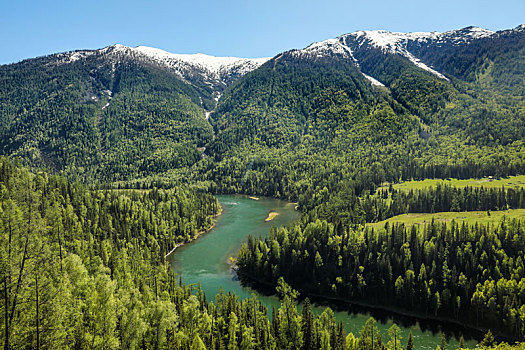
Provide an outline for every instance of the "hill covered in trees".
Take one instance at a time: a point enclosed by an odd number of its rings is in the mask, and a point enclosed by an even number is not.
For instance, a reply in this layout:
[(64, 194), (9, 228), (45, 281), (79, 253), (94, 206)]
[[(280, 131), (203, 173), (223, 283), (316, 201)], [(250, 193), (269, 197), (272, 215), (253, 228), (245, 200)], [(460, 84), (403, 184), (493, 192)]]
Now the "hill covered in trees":
[[(372, 230), (364, 226), (402, 213), (477, 210), (490, 211), (524, 207), (524, 190), (441, 187), (402, 193), (381, 186), (414, 179), (502, 177), (525, 174), (523, 68), (525, 27), (493, 33), (473, 28), (439, 34), (357, 32), (280, 54), (264, 63), (235, 68), (222, 83), (202, 75), (203, 69), (145, 56), (132, 49), (119, 46), (47, 56), (0, 67), (0, 153), (31, 167), (32, 171), (1, 158), (2, 302), (3, 341), (10, 348), (29, 346), (92, 348), (102, 347), (187, 348), (303, 348), (368, 349), (382, 346), (371, 320), (360, 335), (346, 335), (328, 311), (318, 317), (297, 311), (292, 301), (297, 296), (284, 280), (300, 292), (378, 304), (388, 303), (424, 315), (448, 318), (523, 339), (524, 331), (522, 221), (503, 220), (497, 224), (467, 225), (429, 223), (422, 228), (394, 225)], [(176, 243), (186, 242), (210, 226), (218, 207), (214, 193), (242, 193), (270, 196), (297, 202), (303, 217), (290, 227), (275, 229), (267, 239), (252, 239), (241, 250), (237, 261), (241, 273), (278, 286), (284, 301), (270, 322), (265, 309), (255, 300), (239, 302), (233, 295), (221, 294), (211, 304), (202, 293), (180, 283), (165, 264), (164, 257)], [(399, 348), (396, 339), (387, 348)]]
[(0, 107), (2, 111), (0, 123), (0, 149), (2, 154), (20, 158), (29, 165), (48, 168), (53, 171), (62, 171), (70, 177), (87, 182), (108, 182), (137, 177), (192, 165), (202, 157), (197, 149), (212, 139), (212, 129), (205, 119), (200, 95), (197, 90), (174, 75), (150, 63), (145, 63), (127, 56), (125, 51), (110, 47), (104, 50), (94, 52), (82, 59), (68, 60), (59, 55), (44, 57), (11, 65), (0, 66)]

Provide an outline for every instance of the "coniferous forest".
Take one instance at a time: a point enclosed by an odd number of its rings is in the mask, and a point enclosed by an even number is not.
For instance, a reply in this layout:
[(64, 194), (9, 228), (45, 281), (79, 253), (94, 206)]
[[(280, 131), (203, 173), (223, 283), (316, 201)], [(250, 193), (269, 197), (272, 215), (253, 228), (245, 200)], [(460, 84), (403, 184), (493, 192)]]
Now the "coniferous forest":
[[(372, 317), (357, 334), (347, 332), (329, 308), (317, 315), (308, 298), (345, 301), (446, 323), (464, 325), (481, 333), (479, 348), (521, 349), (525, 340), (525, 70), (525, 26), (481, 37), (469, 36), (472, 27), (448, 33), (439, 40), (406, 41), (397, 52), (375, 46), (372, 40), (349, 34), (339, 37), (336, 44), (317, 43), (304, 49), (286, 51), (245, 71), (237, 66), (213, 75), (201, 66), (164, 60), (121, 46), (51, 55), (0, 66), (0, 341), (5, 349), (333, 349), (341, 350), (418, 349), (412, 333), (403, 339), (396, 323), (383, 335)], [(280, 307), (269, 311), (256, 297), (244, 300), (226, 290), (207, 296), (198, 284), (187, 284), (169, 265), (169, 253), (211, 229), (221, 211), (218, 193), (273, 197), (295, 203), (301, 218), (285, 226), (272, 228), (267, 237), (250, 237), (237, 252), (233, 269), (242, 281), (270, 286), (280, 298)], [(434, 214), (460, 213), (464, 219), (443, 220)], [(409, 220), (417, 215), (429, 216), (422, 224)], [(448, 183), (428, 185), (428, 179), (442, 179)], [(437, 348), (446, 350), (445, 336)]]

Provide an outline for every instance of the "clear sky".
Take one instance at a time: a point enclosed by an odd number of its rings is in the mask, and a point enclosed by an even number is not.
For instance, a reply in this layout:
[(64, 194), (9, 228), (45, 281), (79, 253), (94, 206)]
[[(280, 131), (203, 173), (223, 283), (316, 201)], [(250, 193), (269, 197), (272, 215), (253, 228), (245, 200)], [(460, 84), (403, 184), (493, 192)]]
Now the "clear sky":
[(118, 43), (129, 46), (147, 45), (176, 53), (194, 53), (199, 52), (219, 56), (257, 57), (270, 56), (291, 48), (302, 48), (313, 42), (322, 40), (357, 30), (385, 29), (392, 31), (444, 31), (474, 25), (493, 30), (512, 28), (525, 22), (525, 0), (359, 0), (126, 0), (0, 0), (0, 64), (14, 62), (27, 58), (53, 53), (79, 49), (95, 49)]

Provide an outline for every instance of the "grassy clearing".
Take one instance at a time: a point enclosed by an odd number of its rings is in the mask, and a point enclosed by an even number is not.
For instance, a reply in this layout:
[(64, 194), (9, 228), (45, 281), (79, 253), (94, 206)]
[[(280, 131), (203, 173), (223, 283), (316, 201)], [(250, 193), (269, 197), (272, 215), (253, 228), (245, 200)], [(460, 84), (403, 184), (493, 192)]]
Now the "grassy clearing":
[(510, 209), (512, 210), (498, 211), (490, 211), (490, 216), (487, 211), (457, 212), (421, 213), (412, 213), (399, 215), (380, 222), (365, 224), (369, 227), (378, 228), (384, 227), (385, 223), (388, 222), (391, 224), (396, 223), (403, 223), (407, 226), (429, 224), (433, 218), (435, 222), (450, 222), (454, 220), (458, 223), (465, 222), (468, 224), (474, 224), (477, 222), (481, 224), (485, 224), (495, 222), (500, 222), (503, 218), (505, 216), (510, 219), (525, 219), (525, 209)]
[[(439, 184), (457, 187), (476, 187), (499, 188), (503, 186), (507, 188), (520, 188), (525, 187), (525, 175), (520, 175), (518, 176), (512, 176), (507, 178), (495, 179), (484, 178), (480, 179), (467, 179), (463, 180), (455, 179), (428, 179), (417, 181), (408, 181), (396, 184), (393, 185), (394, 189), (409, 193), (410, 190), (417, 190), (431, 187), (435, 187)], [(383, 189), (387, 189), (389, 185), (378, 188), (378, 190)]]

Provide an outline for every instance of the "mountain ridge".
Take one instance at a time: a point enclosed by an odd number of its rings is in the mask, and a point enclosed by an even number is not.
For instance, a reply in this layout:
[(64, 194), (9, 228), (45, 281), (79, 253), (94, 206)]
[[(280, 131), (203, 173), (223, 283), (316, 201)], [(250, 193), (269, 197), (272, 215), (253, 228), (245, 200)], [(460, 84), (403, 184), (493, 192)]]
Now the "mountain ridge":
[[(117, 44), (97, 50), (79, 50), (56, 54), (0, 66), (0, 136), (0, 153), (24, 159), (30, 163), (75, 175), (77, 179), (102, 178), (108, 181), (123, 181), (198, 163), (206, 146), (206, 155), (220, 158), (243, 141), (247, 146), (257, 142), (265, 147), (299, 146), (308, 143), (316, 152), (333, 142), (338, 152), (362, 143), (397, 142), (396, 133), (419, 135), (426, 139), (445, 134), (470, 143), (492, 142), (506, 144), (522, 139), (520, 106), (525, 77), (523, 70), (525, 25), (494, 33), (475, 27), (470, 27), (443, 33), (392, 33), (384, 31), (359, 31), (312, 44), (303, 49), (285, 51), (272, 58), (250, 59), (211, 56), (202, 54), (182, 55), (142, 46), (133, 48)], [(488, 120), (493, 124), (491, 128), (482, 127)], [(86, 169), (98, 169), (85, 176)], [(351, 136), (343, 139), (342, 129)]]
[(57, 57), (59, 63), (65, 64), (69, 63), (73, 63), (81, 59), (85, 59), (93, 55), (107, 55), (114, 56), (118, 61), (124, 56), (156, 64), (163, 68), (167, 69), (176, 74), (179, 78), (188, 83), (195, 84), (197, 80), (202, 80), (205, 85), (213, 86), (216, 89), (220, 90), (245, 74), (257, 68), (270, 59), (270, 57), (256, 58), (222, 57), (209, 55), (200, 53), (192, 54), (182, 54), (172, 53), (156, 48), (146, 46), (142, 46), (131, 47), (120, 44), (113, 44), (100, 49), (90, 50), (77, 50), (43, 56), (42, 58)]
[[(392, 32), (384, 30), (362, 30), (344, 34), (337, 37), (313, 43), (301, 50), (293, 50), (296, 55), (307, 55), (319, 57), (326, 55), (333, 55), (350, 58), (357, 64), (360, 64), (354, 53), (364, 50), (377, 49), (383, 54), (393, 54), (401, 56), (407, 59), (416, 66), (433, 74), (445, 80), (449, 80), (443, 73), (436, 70), (430, 65), (425, 64), (417, 54), (417, 50), (413, 50), (415, 45), (423, 46), (438, 45), (449, 45), (458, 46), (464, 44), (469, 44), (478, 39), (489, 38), (495, 35), (503, 35), (511, 32), (524, 30), (525, 25), (520, 25), (513, 29), (498, 31), (496, 32), (473, 26), (463, 28), (444, 32)], [(363, 72), (365, 76), (370, 74)]]
[[(292, 49), (279, 53), (272, 57), (250, 58), (244, 58), (229, 56), (217, 56), (200, 53), (190, 54), (181, 54), (169, 52), (161, 49), (142, 45), (132, 47), (119, 44), (110, 45), (100, 49), (88, 50), (76, 50), (23, 60), (19, 63), (34, 59), (57, 56), (64, 63), (73, 63), (80, 59), (84, 59), (94, 54), (104, 54), (125, 55), (156, 64), (174, 73), (185, 82), (195, 85), (202, 85), (209, 86), (216, 92), (215, 99), (219, 97), (223, 90), (244, 75), (256, 69), (273, 58), (278, 57), (286, 52), (290, 52), (297, 57), (308, 58), (319, 58), (329, 56), (351, 59), (359, 68), (359, 61), (355, 56), (364, 50), (379, 50), (383, 54), (393, 54), (403, 57), (419, 68), (431, 73), (444, 80), (449, 80), (446, 73), (442, 72), (431, 63), (426, 62), (425, 51), (431, 48), (433, 50), (450, 47), (457, 47), (470, 44), (476, 40), (489, 39), (525, 31), (525, 23), (514, 28), (495, 31), (488, 30), (480, 27), (472, 26), (441, 32), (399, 32), (383, 30), (360, 30), (348, 33), (313, 43), (301, 49)], [(376, 86), (385, 85), (378, 78), (373, 76), (371, 72), (363, 71), (364, 76), (372, 78), (371, 83)]]

